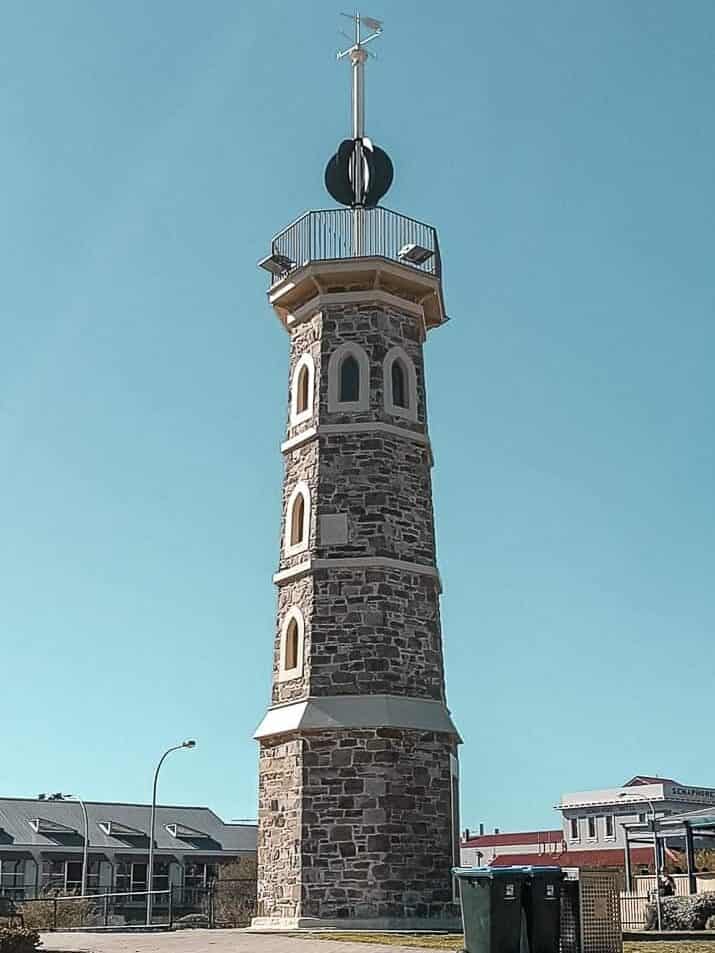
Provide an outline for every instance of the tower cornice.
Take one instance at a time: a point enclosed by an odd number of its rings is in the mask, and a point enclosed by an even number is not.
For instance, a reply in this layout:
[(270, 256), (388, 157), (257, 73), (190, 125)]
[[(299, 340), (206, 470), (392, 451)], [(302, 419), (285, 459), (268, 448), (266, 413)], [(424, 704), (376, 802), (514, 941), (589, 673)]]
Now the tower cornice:
[(425, 332), (442, 324), (447, 320), (443, 305), (441, 281), (438, 277), (381, 256), (312, 261), (296, 269), (272, 286), (268, 293), (268, 300), (287, 331), (312, 316), (316, 310), (332, 305), (357, 304), (385, 304), (398, 307), (422, 321)]

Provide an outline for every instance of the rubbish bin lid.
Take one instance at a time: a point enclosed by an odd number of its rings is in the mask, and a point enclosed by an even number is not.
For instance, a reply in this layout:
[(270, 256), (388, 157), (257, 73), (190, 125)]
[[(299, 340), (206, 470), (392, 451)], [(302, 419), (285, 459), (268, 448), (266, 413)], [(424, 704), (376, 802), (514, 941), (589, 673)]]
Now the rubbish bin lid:
[(543, 866), (530, 865), (520, 868), (527, 872), (529, 876), (537, 878), (542, 877), (565, 876), (561, 867), (557, 866)]
[(452, 869), (453, 875), (460, 879), (494, 879), (507, 877), (513, 879), (517, 877), (525, 878), (529, 876), (530, 867), (513, 866), (509, 867), (478, 867), (464, 868), (456, 867)]

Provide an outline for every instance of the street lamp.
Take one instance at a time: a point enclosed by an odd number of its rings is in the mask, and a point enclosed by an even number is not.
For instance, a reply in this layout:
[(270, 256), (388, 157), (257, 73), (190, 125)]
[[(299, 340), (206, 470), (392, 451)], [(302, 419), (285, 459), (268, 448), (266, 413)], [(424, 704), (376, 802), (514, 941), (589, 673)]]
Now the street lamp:
[(88, 864), (89, 834), (88, 816), (85, 804), (81, 797), (57, 792), (53, 794), (42, 794), (38, 795), (38, 800), (57, 801), (72, 800), (77, 801), (80, 805), (82, 810), (84, 827), (82, 872), (81, 877), (81, 896), (85, 896), (87, 884)]
[(196, 741), (191, 739), (169, 748), (162, 755), (157, 765), (154, 775), (150, 826), (148, 868), (147, 875), (147, 894), (146, 925), (151, 925), (152, 903), (153, 870), (154, 856), (154, 841), (156, 810), (156, 797), (159, 772), (164, 761), (171, 752), (183, 749), (190, 749), (196, 747)]
[(654, 861), (656, 905), (658, 930), (661, 931), (662, 927), (662, 921), (659, 882), (659, 858), (657, 842), (657, 830), (656, 811), (652, 801), (646, 797), (638, 796), (630, 796), (624, 792), (619, 794), (619, 798), (627, 800), (631, 803), (637, 803), (644, 802), (648, 804), (652, 814)]

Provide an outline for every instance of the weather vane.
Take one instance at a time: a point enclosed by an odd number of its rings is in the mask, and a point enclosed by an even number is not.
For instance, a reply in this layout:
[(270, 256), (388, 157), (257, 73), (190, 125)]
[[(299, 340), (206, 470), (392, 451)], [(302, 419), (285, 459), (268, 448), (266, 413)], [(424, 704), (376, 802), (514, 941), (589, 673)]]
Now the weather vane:
[[(373, 208), (389, 189), (393, 178), (393, 167), (389, 156), (365, 135), (365, 116), (364, 66), (369, 54), (366, 46), (383, 33), (382, 21), (356, 14), (341, 14), (354, 21), (354, 39), (341, 32), (352, 44), (337, 54), (338, 61), (348, 56), (352, 65), (352, 138), (343, 140), (326, 167), (325, 176), (326, 188), (333, 198), (341, 204), (355, 208)], [(369, 32), (363, 37), (363, 27)]]

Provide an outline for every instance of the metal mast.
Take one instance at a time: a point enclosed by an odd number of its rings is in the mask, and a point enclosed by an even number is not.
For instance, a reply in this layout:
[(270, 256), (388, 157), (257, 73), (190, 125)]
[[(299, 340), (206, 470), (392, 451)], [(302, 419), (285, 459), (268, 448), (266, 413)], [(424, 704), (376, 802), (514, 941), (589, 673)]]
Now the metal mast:
[[(368, 56), (366, 45), (383, 33), (382, 22), (368, 17), (363, 17), (357, 12), (353, 15), (343, 14), (354, 21), (354, 39), (351, 47), (337, 53), (338, 61), (349, 55), (352, 66), (352, 134), (355, 146), (350, 165), (350, 177), (354, 191), (355, 201), (353, 209), (353, 254), (360, 257), (363, 253), (364, 237), (364, 211), (367, 188), (367, 165), (365, 159), (365, 90), (364, 69)], [(367, 36), (362, 36), (362, 24), (370, 31)], [(372, 147), (368, 140), (368, 148)]]

